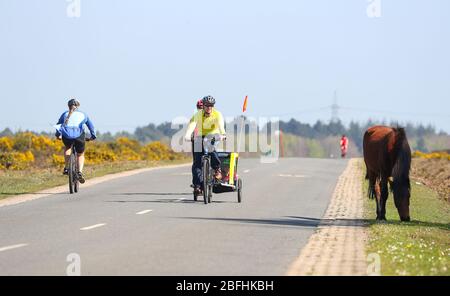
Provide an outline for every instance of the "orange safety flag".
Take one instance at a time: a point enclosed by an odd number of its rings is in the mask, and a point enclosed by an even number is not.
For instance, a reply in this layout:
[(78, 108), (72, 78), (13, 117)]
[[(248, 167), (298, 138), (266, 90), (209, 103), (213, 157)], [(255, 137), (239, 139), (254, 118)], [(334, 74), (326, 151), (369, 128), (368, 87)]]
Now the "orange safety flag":
[(247, 97), (246, 95), (245, 100), (243, 106), (243, 112), (245, 112), (247, 108), (248, 95)]

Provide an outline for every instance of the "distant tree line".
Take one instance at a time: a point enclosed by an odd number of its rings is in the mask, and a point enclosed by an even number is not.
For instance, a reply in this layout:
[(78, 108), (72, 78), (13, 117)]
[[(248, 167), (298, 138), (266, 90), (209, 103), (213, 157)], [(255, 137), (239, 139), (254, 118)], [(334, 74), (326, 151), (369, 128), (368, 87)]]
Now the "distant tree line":
[[(369, 120), (365, 123), (361, 123), (352, 121), (348, 126), (344, 126), (341, 121), (332, 121), (327, 123), (319, 120), (314, 124), (303, 123), (294, 119), (287, 121), (280, 121), (279, 126), (283, 133), (287, 133), (309, 139), (322, 139), (331, 136), (338, 136), (345, 134), (355, 143), (360, 150), (362, 150), (362, 141), (365, 130), (369, 127), (378, 124), (404, 127), (408, 137), (413, 137), (418, 138), (417, 147), (425, 146), (424, 138), (429, 136), (440, 135), (448, 135), (442, 131), (438, 133), (434, 127), (430, 125), (425, 126), (421, 124), (417, 124), (407, 123), (403, 125), (399, 125), (395, 122), (386, 123)], [(146, 126), (136, 128), (133, 133), (124, 131), (113, 134), (109, 132), (103, 133), (99, 131), (98, 135), (99, 141), (111, 141), (120, 137), (125, 137), (137, 140), (142, 143), (146, 143), (154, 141), (161, 141), (166, 142), (178, 131), (171, 128), (171, 122), (165, 122), (158, 125), (151, 123)], [(0, 137), (13, 135), (14, 134), (8, 127), (0, 132)], [(38, 134), (52, 136), (51, 133), (42, 132)], [(249, 129), (245, 128), (247, 134)]]
[(177, 131), (177, 130), (171, 128), (171, 122), (165, 122), (158, 125), (151, 123), (146, 126), (142, 127), (137, 127), (133, 133), (128, 132), (124, 131), (113, 134), (109, 132), (103, 133), (99, 132), (99, 140), (106, 141), (111, 141), (119, 137), (125, 137), (137, 140), (142, 143), (146, 143), (156, 141), (166, 140), (173, 136)]
[(311, 125), (306, 123), (302, 123), (292, 118), (291, 120), (286, 122), (280, 120), (280, 128), (283, 132), (307, 138), (316, 139), (324, 138), (330, 136), (339, 136), (344, 134), (355, 143), (360, 150), (362, 150), (363, 136), (365, 131), (371, 126), (380, 124), (381, 125), (397, 126), (405, 128), (408, 137), (415, 137), (419, 138), (419, 144), (424, 144), (424, 137), (438, 135), (448, 135), (443, 132), (437, 133), (435, 128), (431, 125), (425, 126), (421, 124), (416, 124), (408, 123), (404, 125), (393, 122), (388, 123), (369, 120), (365, 123), (351, 122), (348, 127), (344, 126), (341, 121), (334, 121), (327, 123), (318, 120), (315, 124)]

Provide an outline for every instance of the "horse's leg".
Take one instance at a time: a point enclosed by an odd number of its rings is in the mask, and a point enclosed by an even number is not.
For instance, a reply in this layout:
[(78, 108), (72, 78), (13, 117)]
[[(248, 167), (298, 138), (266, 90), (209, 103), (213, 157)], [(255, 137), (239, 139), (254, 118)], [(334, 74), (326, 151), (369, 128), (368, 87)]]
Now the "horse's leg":
[(386, 202), (388, 198), (389, 193), (388, 188), (387, 178), (382, 178), (380, 182), (381, 190), (381, 209), (380, 213), (381, 215), (380, 220), (386, 220), (386, 215), (385, 217), (386, 211)]
[(369, 198), (374, 199), (375, 199), (377, 208), (376, 212), (377, 214), (377, 221), (379, 218), (379, 212), (380, 206), (378, 201), (377, 187), (377, 179), (376, 174), (375, 174), (367, 169), (366, 180), (367, 178), (369, 182), (368, 195), (369, 193)]
[(381, 193), (380, 180), (381, 179), (377, 178), (375, 184), (376, 206), (377, 204), (377, 215), (376, 219), (379, 220), (383, 220), (382, 217), (382, 212)]

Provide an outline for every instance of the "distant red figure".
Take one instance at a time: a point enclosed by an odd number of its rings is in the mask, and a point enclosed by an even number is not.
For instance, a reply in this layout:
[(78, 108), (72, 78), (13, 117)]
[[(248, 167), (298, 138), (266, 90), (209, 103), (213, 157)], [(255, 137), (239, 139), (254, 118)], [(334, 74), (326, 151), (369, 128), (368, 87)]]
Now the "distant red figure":
[(341, 157), (344, 158), (345, 158), (347, 153), (348, 147), (348, 137), (347, 139), (346, 135), (342, 135), (342, 137), (340, 141), (341, 153)]

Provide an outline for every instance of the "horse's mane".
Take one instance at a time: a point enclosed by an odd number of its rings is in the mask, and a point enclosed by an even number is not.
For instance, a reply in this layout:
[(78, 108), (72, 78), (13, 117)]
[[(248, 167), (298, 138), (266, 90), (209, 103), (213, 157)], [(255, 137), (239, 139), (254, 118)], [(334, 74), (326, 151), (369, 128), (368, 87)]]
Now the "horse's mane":
[(406, 189), (406, 190), (410, 191), (410, 183), (409, 174), (411, 166), (411, 151), (407, 140), (406, 135), (404, 128), (396, 127), (394, 131), (396, 139), (394, 148), (393, 152), (394, 158), (394, 165), (392, 171), (393, 182), (390, 189), (394, 192), (394, 196), (406, 196), (401, 192)]

